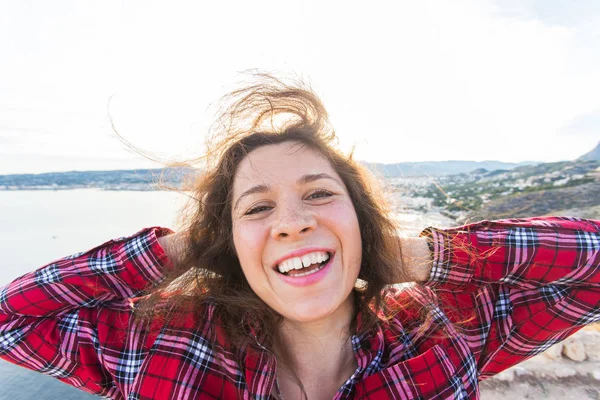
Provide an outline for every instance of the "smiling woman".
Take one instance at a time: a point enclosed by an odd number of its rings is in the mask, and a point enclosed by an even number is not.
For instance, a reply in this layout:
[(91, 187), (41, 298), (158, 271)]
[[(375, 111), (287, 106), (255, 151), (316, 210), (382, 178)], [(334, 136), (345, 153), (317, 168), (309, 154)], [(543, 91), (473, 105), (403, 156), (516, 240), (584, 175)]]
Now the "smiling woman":
[[(87, 391), (117, 399), (193, 399), (200, 398), (281, 399), (417, 399), (479, 398), (478, 382), (536, 354), (600, 318), (600, 221), (547, 217), (480, 222), (451, 229), (426, 228), (419, 238), (400, 239), (376, 181), (355, 161), (335, 148), (335, 135), (320, 100), (305, 84), (284, 82), (262, 74), (258, 83), (230, 94), (213, 131), (203, 170), (189, 189), (193, 199), (184, 215), (186, 224), (178, 234), (164, 228), (146, 228), (132, 236), (110, 241), (88, 251), (58, 260), (20, 278), (0, 290), (0, 357), (47, 374)], [(413, 282), (401, 289), (391, 284)]]
[[(234, 181), (233, 198), (258, 181), (267, 190), (244, 196), (233, 213), (233, 241), (243, 271), (252, 289), (267, 305), (290, 321), (319, 321), (335, 313), (341, 306), (350, 312), (353, 303), (351, 293), (359, 274), (361, 263), (361, 242), (360, 229), (352, 201), (345, 186), (327, 160), (314, 151), (294, 142), (286, 142), (275, 145), (264, 146), (253, 151), (241, 162)], [(287, 271), (282, 274), (279, 270), (282, 263)], [(319, 264), (316, 260), (318, 256), (327, 263)], [(313, 265), (312, 254), (316, 259)]]

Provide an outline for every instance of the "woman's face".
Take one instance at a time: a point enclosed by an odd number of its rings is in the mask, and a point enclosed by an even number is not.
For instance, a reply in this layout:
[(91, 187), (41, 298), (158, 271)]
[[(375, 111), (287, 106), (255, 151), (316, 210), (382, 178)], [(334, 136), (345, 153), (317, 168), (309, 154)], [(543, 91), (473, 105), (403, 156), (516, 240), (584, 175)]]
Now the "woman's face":
[(239, 165), (234, 179), (232, 203), (233, 238), (236, 251), (243, 271), (252, 289), (268, 305), (289, 320), (300, 322), (316, 321), (346, 308), (351, 309), (351, 293), (360, 270), (362, 249), (360, 231), (355, 209), (344, 184), (327, 160), (318, 153), (295, 142), (285, 142), (280, 144), (263, 146), (249, 153)]

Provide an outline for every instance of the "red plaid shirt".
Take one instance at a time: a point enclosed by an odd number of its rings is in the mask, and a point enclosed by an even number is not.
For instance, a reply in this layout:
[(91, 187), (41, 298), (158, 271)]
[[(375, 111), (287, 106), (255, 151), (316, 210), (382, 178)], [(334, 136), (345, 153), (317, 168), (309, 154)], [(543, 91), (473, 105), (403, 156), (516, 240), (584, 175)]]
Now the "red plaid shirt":
[[(335, 399), (359, 398), (364, 399), (471, 399), (479, 397), (478, 382), (543, 351), (587, 324), (600, 320), (600, 221), (547, 217), (481, 222), (444, 230), (429, 228), (421, 234), (430, 236), (433, 253), (433, 266), (430, 279), (423, 288), (414, 287), (396, 291), (395, 299), (413, 298), (421, 305), (403, 310), (386, 325), (366, 334), (351, 337), (358, 368), (336, 394)], [(229, 347), (213, 317), (214, 308), (208, 304), (202, 317), (192, 316), (165, 324), (158, 321), (155, 333), (146, 332), (133, 320), (130, 299), (161, 279), (170, 264), (156, 237), (168, 233), (168, 229), (148, 228), (133, 236), (110, 241), (89, 251), (59, 260), (20, 278), (0, 290), (0, 355), (6, 360), (52, 376), (86, 391), (117, 399), (213, 399), (217, 398), (270, 399), (274, 383), (277, 360), (258, 345), (251, 346), (239, 357)], [(425, 324), (418, 313), (424, 308), (429, 324)]]

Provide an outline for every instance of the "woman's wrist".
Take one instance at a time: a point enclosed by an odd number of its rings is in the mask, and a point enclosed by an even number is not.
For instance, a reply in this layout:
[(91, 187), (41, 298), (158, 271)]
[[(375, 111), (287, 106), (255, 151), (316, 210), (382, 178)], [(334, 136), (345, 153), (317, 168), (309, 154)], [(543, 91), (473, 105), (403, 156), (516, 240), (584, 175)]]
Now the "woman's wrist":
[(412, 237), (410, 238), (399, 238), (402, 252), (402, 261), (403, 275), (407, 277), (408, 281), (413, 282), (425, 282), (429, 279), (432, 266), (432, 258), (430, 249), (426, 239), (421, 237)]

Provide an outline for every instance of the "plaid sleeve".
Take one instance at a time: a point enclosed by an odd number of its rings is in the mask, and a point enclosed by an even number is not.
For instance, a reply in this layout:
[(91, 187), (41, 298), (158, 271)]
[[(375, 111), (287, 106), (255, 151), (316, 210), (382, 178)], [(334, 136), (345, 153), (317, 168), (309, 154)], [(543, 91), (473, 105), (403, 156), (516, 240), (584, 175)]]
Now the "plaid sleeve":
[(562, 217), (536, 217), (525, 219), (512, 219), (493, 221), (483, 221), (455, 228), (443, 229), (427, 228), (420, 235), (429, 238), (433, 253), (433, 264), (430, 278), (426, 285), (437, 290), (475, 290), (482, 285), (489, 283), (497, 283), (524, 289), (529, 289), (549, 284), (576, 286), (600, 286), (600, 274), (598, 267), (600, 260), (600, 221), (578, 219)]
[[(137, 295), (150, 286), (161, 281), (171, 264), (158, 242), (157, 237), (169, 233), (167, 228), (147, 228), (132, 236), (109, 241), (86, 252), (63, 258), (25, 275), (0, 289), (0, 357), (8, 361), (55, 377), (69, 384), (100, 395), (116, 397), (119, 371), (124, 374), (135, 369), (125, 361), (138, 362), (143, 346), (127, 350), (123, 338), (132, 334), (124, 335), (127, 330), (137, 329), (130, 324), (131, 309), (128, 299)], [(116, 358), (111, 352), (118, 348), (120, 365), (110, 365)], [(122, 357), (130, 353), (133, 357)]]
[(440, 230), (428, 227), (421, 235), (428, 237), (433, 248), (433, 265), (430, 280), (425, 284), (436, 292), (441, 305), (452, 322), (457, 325), (477, 360), (480, 379), (484, 379), (537, 354), (574, 333), (587, 324), (600, 320), (600, 221), (561, 217), (535, 217), (537, 218), (483, 221), (461, 227)]

